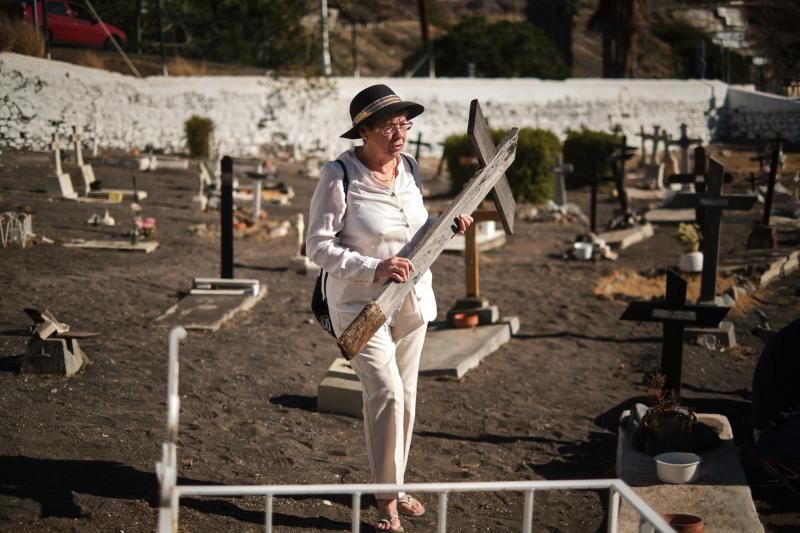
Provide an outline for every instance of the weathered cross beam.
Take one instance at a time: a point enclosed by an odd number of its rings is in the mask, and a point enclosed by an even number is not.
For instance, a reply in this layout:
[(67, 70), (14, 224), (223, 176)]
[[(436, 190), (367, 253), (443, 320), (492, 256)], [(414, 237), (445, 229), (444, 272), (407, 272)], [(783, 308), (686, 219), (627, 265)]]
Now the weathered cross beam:
[[(503, 178), (504, 173), (514, 160), (517, 145), (518, 129), (514, 127), (496, 149), (496, 154), (470, 180), (428, 231), (418, 239), (410, 243), (402, 253), (411, 260), (415, 268), (414, 276), (405, 283), (386, 282), (381, 291), (360, 313), (341, 335), (338, 344), (344, 356), (349, 360), (359, 353), (378, 329), (384, 324), (390, 314), (399, 306), (423, 273), (428, 270), (441, 253), (453, 234), (452, 225), (454, 219), (461, 213), (472, 213)], [(500, 210), (501, 217), (507, 217), (507, 210)], [(504, 221), (504, 227), (513, 227), (509, 221)], [(508, 204), (503, 201), (502, 205), (507, 208)]]
[(687, 282), (671, 269), (667, 273), (665, 301), (661, 302), (631, 302), (620, 318), (622, 320), (629, 320), (641, 322), (661, 322), (663, 326), (661, 363), (661, 372), (665, 375), (667, 388), (675, 391), (676, 395), (680, 394), (684, 329), (688, 325), (703, 327), (717, 327), (730, 308), (705, 305), (686, 305)]
[(701, 193), (678, 193), (670, 206), (676, 208), (698, 208), (703, 211), (702, 240), (702, 250), (704, 259), (701, 280), (700, 302), (714, 302), (716, 295), (716, 284), (719, 254), (720, 228), (723, 210), (737, 210), (748, 211), (756, 201), (756, 195), (723, 195), (724, 166), (712, 158), (710, 163), (705, 192)]
[[(497, 151), (491, 136), (490, 130), (481, 110), (478, 100), (474, 99), (471, 103), (468, 124), (468, 136), (474, 152), (479, 161), (480, 166), (486, 167), (489, 161), (493, 159)], [(513, 234), (513, 230), (515, 207), (514, 197), (504, 173), (498, 179), (491, 191), (491, 197), (500, 216), (500, 219), (507, 234)]]

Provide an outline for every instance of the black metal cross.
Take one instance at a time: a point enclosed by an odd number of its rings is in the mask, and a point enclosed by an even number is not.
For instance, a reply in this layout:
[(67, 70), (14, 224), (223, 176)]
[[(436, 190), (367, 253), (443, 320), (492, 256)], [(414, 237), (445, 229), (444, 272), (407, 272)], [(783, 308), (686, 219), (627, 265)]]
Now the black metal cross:
[(723, 195), (722, 191), (724, 175), (724, 167), (712, 157), (706, 182), (706, 190), (702, 193), (678, 193), (670, 206), (676, 208), (700, 208), (703, 212), (702, 238), (703, 266), (701, 281), (700, 302), (714, 303), (716, 294), (716, 284), (718, 264), (721, 219), (723, 210), (736, 210), (747, 211), (753, 206), (757, 198), (753, 195)]
[(429, 149), (433, 146), (430, 143), (422, 142), (422, 134), (420, 131), (417, 136), (416, 140), (407, 141), (409, 145), (416, 145), (415, 152), (415, 158), (418, 162), (420, 155), (420, 148), (423, 146)]
[(661, 322), (663, 326), (661, 362), (661, 372), (666, 376), (666, 387), (680, 395), (682, 366), (683, 334), (687, 325), (702, 327), (717, 327), (730, 308), (707, 305), (686, 305), (687, 282), (671, 269), (667, 273), (665, 298), (663, 302), (631, 302), (620, 318), (622, 320), (632, 320), (642, 322)]

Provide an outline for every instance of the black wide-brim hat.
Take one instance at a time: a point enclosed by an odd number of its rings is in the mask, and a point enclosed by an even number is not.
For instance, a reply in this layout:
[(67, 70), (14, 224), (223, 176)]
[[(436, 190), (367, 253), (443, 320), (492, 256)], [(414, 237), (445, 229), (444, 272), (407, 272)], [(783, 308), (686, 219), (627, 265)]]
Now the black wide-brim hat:
[(413, 102), (401, 100), (387, 85), (379, 84), (365, 88), (352, 99), (349, 110), (353, 127), (339, 137), (350, 139), (360, 139), (358, 128), (370, 119), (375, 119), (395, 113), (405, 111), (409, 120), (421, 114), (424, 110), (423, 106)]

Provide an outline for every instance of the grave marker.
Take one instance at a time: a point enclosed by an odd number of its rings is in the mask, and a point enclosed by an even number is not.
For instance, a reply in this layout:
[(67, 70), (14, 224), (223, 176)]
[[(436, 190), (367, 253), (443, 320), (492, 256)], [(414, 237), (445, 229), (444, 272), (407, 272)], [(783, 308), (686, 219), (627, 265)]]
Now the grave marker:
[(233, 162), (232, 158), (228, 156), (223, 156), (221, 163), (221, 193), (220, 216), (221, 240), (221, 278), (232, 279), (234, 276), (234, 250), (233, 213), (234, 209), (233, 204)]
[(55, 171), (55, 177), (57, 181), (59, 189), (58, 190), (62, 197), (70, 199), (76, 199), (78, 196), (73, 187), (69, 174), (63, 172), (61, 157), (59, 134), (57, 132), (52, 135), (51, 147), (54, 153)]
[(567, 196), (565, 180), (565, 175), (573, 171), (573, 165), (563, 163), (561, 155), (556, 158), (556, 164), (551, 169), (554, 173), (554, 200), (556, 204), (561, 207), (566, 206), (567, 200)]
[(671, 205), (676, 208), (690, 208), (701, 209), (703, 213), (702, 239), (702, 250), (704, 258), (699, 302), (714, 303), (716, 295), (716, 284), (719, 255), (719, 246), (721, 219), (723, 210), (749, 210), (756, 201), (756, 197), (752, 195), (723, 195), (724, 167), (714, 159), (710, 159), (710, 163), (705, 192), (681, 193), (677, 194)]
[(688, 137), (687, 132), (687, 125), (683, 122), (680, 126), (680, 130), (681, 134), (680, 138), (674, 141), (670, 139), (665, 140), (665, 148), (668, 152), (669, 146), (677, 146), (681, 149), (680, 169), (680, 173), (685, 174), (689, 173), (689, 147), (695, 144), (702, 144), (702, 139), (693, 139)]
[(423, 133), (419, 132), (416, 140), (408, 141), (408, 144), (412, 144), (416, 146), (415, 151), (415, 160), (419, 161), (420, 153), (420, 147), (424, 146), (429, 149), (433, 146), (429, 143), (422, 142), (422, 134)]
[(711, 305), (686, 305), (687, 282), (673, 271), (668, 269), (666, 283), (666, 293), (664, 302), (631, 302), (620, 318), (622, 320), (631, 320), (639, 322), (661, 322), (663, 326), (661, 364), (661, 372), (666, 378), (666, 387), (679, 395), (681, 386), (683, 338), (684, 329), (688, 324), (703, 327), (717, 327), (730, 309)]
[(756, 223), (753, 228), (748, 238), (747, 245), (747, 249), (776, 249), (778, 245), (777, 229), (770, 225), (770, 220), (777, 176), (777, 166), (778, 168), (781, 149), (781, 141), (779, 137), (773, 146), (767, 183), (767, 188), (764, 197), (764, 208), (761, 223)]
[[(338, 340), (339, 346), (346, 357), (351, 358), (361, 351), (368, 341), (413, 288), (414, 284), (420, 275), (428, 270), (453, 235), (452, 222), (461, 213), (472, 213), (494, 188), (493, 196), (504, 226), (508, 232), (513, 231), (514, 204), (510, 189), (503, 174), (513, 161), (516, 151), (518, 128), (513, 128), (496, 150), (494, 146), (481, 146), (480, 154), (496, 153), (490, 161), (485, 161), (486, 166), (475, 174), (427, 233), (408, 245), (401, 254), (411, 259), (416, 268), (414, 279), (402, 284), (387, 282), (378, 296), (369, 303), (346, 329)], [(473, 100), (470, 116), (476, 116), (477, 100)], [(476, 141), (481, 142), (481, 138), (476, 136)]]
[(79, 127), (73, 126), (72, 140), (74, 144), (77, 164), (81, 172), (82, 178), (84, 182), (84, 197), (93, 196), (98, 196), (109, 197), (110, 194), (115, 193), (124, 196), (129, 196), (133, 197), (134, 201), (140, 201), (147, 198), (147, 192), (127, 189), (101, 189), (97, 187), (101, 183), (96, 179), (92, 165), (84, 162), (82, 152), (82, 146), (81, 142), (82, 136), (82, 132)]

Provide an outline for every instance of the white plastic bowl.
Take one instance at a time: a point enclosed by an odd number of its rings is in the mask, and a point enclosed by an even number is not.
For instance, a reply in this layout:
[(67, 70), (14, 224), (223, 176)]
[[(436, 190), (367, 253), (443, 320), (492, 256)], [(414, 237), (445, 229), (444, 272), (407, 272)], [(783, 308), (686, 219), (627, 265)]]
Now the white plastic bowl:
[(692, 453), (680, 452), (669, 452), (660, 454), (655, 457), (658, 479), (665, 483), (679, 484), (688, 483), (695, 481), (699, 475), (699, 466), (702, 460), (700, 456)]
[(589, 260), (592, 258), (593, 252), (594, 247), (592, 243), (584, 242), (577, 242), (573, 244), (573, 254), (577, 259), (584, 260)]

